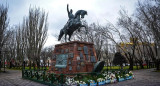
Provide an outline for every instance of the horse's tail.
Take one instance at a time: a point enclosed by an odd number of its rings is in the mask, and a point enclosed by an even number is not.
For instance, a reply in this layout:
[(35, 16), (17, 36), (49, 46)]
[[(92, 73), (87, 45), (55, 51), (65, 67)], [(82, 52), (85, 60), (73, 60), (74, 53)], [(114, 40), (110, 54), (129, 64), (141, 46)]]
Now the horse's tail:
[(58, 39), (58, 41), (60, 41), (64, 33), (62, 28), (60, 31), (60, 33)]

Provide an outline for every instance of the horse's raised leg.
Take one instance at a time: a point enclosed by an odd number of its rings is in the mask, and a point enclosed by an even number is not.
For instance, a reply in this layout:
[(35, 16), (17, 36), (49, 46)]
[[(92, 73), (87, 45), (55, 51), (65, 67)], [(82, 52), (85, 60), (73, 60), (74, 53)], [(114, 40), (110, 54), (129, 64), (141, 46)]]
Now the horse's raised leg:
[(72, 34), (70, 34), (68, 40), (71, 41), (70, 39)]
[(66, 43), (66, 38), (67, 34), (65, 34), (65, 41)]
[(60, 41), (64, 33), (62, 29), (61, 29), (58, 39), (58, 41)]

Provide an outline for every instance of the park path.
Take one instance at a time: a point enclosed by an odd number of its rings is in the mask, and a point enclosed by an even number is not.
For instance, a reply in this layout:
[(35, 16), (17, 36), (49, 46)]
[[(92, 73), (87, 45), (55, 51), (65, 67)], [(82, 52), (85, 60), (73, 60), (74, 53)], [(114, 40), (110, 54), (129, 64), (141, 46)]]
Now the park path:
[(48, 86), (46, 85), (45, 85), (31, 81), (30, 80), (22, 79), (22, 74), (20, 70), (12, 70), (6, 69), (6, 72), (4, 73), (0, 73), (0, 86)]
[(106, 86), (160, 86), (160, 72), (154, 72), (155, 70), (153, 67), (152, 69), (148, 69), (134, 70), (133, 72), (135, 76), (135, 78), (134, 79), (121, 82), (120, 82), (113, 84), (109, 84)]
[[(154, 69), (145, 69), (141, 70), (137, 70), (133, 71), (134, 75), (135, 75), (135, 79), (125, 81), (112, 84), (107, 84), (107, 86), (160, 86), (160, 72), (154, 72)], [(47, 86), (45, 85), (31, 81), (30, 80), (22, 79), (22, 75), (20, 70), (7, 70), (9, 69), (5, 70), (8, 72), (4, 73), (0, 73), (0, 86)]]

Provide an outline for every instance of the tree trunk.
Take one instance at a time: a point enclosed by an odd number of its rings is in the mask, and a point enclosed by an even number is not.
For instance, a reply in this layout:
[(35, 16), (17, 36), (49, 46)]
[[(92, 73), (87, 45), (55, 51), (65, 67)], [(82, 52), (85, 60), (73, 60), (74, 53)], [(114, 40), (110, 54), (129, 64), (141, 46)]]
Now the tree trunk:
[(159, 60), (157, 60), (156, 65), (156, 69), (159, 70), (160, 70), (159, 65)]
[(147, 59), (146, 61), (147, 69), (149, 68), (149, 64)]
[(11, 70), (12, 66), (12, 62), (10, 60), (10, 67), (9, 67)]
[(136, 68), (138, 71), (138, 65), (136, 61)]
[(130, 67), (129, 65), (129, 70), (133, 70), (133, 59), (131, 59), (130, 61), (129, 59)]
[(1, 58), (0, 61), (0, 72), (1, 70), (1, 64), (2, 66), (1, 62)]
[(33, 62), (33, 67), (35, 72), (35, 62)]
[(29, 61), (29, 70), (31, 70), (31, 61)]
[(49, 59), (48, 61), (48, 68), (49, 66)]
[(37, 69), (40, 70), (40, 63), (41, 62), (37, 61)]
[(40, 66), (42, 66), (42, 71), (43, 69), (43, 65), (45, 63), (41, 63), (43, 64)]
[(111, 62), (110, 63), (110, 69), (112, 69)]
[(119, 65), (121, 66), (121, 69), (123, 69), (123, 64)]
[(23, 69), (25, 69), (25, 63), (27, 62), (23, 61)]
[(144, 69), (143, 62), (139, 62), (141, 70), (142, 69)]

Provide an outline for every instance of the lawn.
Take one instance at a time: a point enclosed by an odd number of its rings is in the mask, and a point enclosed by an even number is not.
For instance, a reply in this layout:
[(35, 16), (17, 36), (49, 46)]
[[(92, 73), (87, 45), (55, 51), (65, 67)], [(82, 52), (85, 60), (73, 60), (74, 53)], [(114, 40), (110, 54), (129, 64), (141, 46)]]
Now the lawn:
[[(17, 70), (22, 70), (22, 67), (15, 67), (13, 68), (10, 69)], [(29, 70), (29, 67), (25, 67), (25, 69)], [(31, 70), (34, 70), (33, 66), (32, 68), (31, 66)], [(46, 69), (47, 70), (50, 68), (48, 67), (46, 67)], [(41, 68), (40, 66), (40, 70), (42, 70), (42, 66)], [(37, 70), (37, 67), (34, 69)], [(43, 67), (44, 70), (45, 68), (45, 67)], [(9, 69), (8, 67), (7, 69)]]
[[(120, 69), (120, 66), (110, 66), (112, 67), (108, 66), (108, 70)], [(11, 69), (16, 70), (21, 70), (21, 66), (20, 68), (15, 68), (17, 67)], [(129, 66), (124, 66), (123, 69), (129, 69)], [(135, 66), (133, 66), (133, 70), (137, 70), (137, 67)], [(107, 66), (106, 66), (102, 69), (105, 70), (107, 69)], [(29, 70), (29, 67), (25, 67), (25, 69)], [(144, 66), (144, 69), (147, 69), (147, 66)], [(32, 70), (35, 68), (31, 67), (31, 71)], [(50, 68), (48, 67), (46, 67), (46, 69), (47, 70)], [(138, 66), (138, 69), (140, 69), (140, 66)], [(42, 71), (42, 67), (40, 68)], [(44, 70), (45, 68), (45, 67), (43, 67)], [(37, 71), (37, 66), (36, 69)]]
[[(108, 70), (117, 69), (121, 69), (120, 66), (110, 66), (112, 67), (108, 66)], [(124, 66), (123, 69), (129, 69), (129, 66)], [(133, 66), (133, 70), (137, 70), (137, 66)], [(105, 70), (107, 69), (107, 66), (106, 66), (102, 69)], [(147, 69), (147, 66), (144, 66), (144, 69)], [(138, 69), (140, 69), (140, 66), (138, 66)]]
[[(26, 67), (24, 68), (29, 70), (29, 67)], [(35, 68), (31, 67), (31, 71), (32, 70)], [(48, 67), (46, 67), (46, 69), (47, 70), (50, 68)], [(40, 67), (41, 71), (42, 69), (42, 67)], [(35, 69), (37, 70), (37, 66)], [(45, 67), (43, 67), (44, 70), (45, 68)]]

